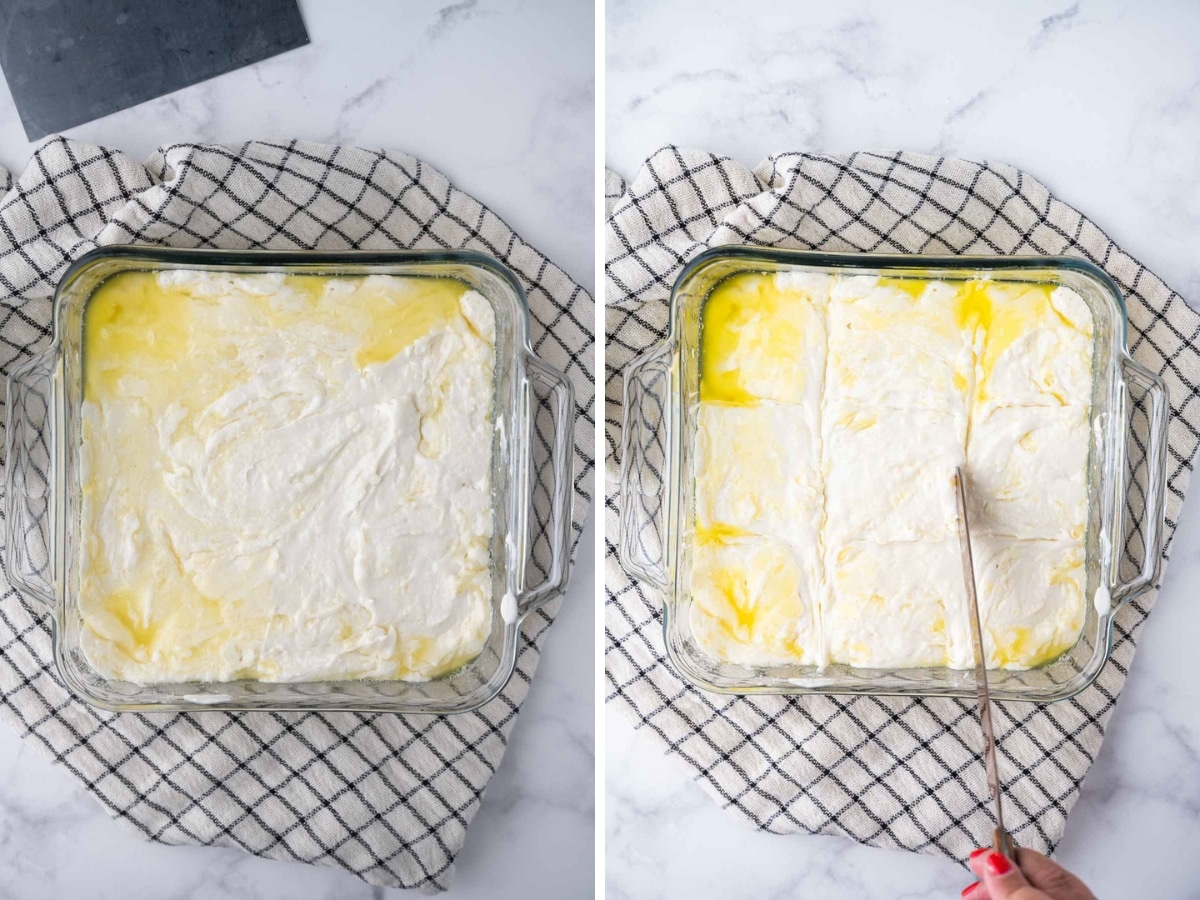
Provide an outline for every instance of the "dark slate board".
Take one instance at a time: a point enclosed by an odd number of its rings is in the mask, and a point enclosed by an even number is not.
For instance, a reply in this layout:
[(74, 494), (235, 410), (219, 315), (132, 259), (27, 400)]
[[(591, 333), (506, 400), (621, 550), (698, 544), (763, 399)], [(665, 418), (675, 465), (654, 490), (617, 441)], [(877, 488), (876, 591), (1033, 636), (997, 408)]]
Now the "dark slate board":
[(34, 140), (307, 44), (309, 39), (295, 0), (0, 0), (0, 62), (29, 140)]

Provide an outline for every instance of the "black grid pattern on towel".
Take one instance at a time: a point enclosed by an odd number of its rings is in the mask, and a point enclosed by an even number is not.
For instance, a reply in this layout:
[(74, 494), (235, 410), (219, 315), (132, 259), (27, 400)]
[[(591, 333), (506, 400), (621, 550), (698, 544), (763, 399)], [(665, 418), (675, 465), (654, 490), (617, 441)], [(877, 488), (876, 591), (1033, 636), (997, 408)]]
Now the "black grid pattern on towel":
[[(556, 601), (526, 619), (516, 673), (502, 694), (475, 713), (450, 717), (338, 714), (115, 715), (98, 712), (73, 699), (55, 674), (47, 620), (31, 613), (5, 579), (0, 604), (0, 717), (76, 776), (111, 812), (160, 842), (234, 845), (257, 855), (342, 867), (373, 884), (417, 888), (430, 894), (447, 888), (467, 828), (501, 756), (536, 667), (542, 641), (558, 607)], [(437, 171), (409, 155), (299, 142), (244, 144), (236, 147), (176, 145), (161, 149), (145, 166), (116, 151), (55, 138), (43, 145), (0, 202), (0, 374), (42, 349), (50, 336), (51, 299), (58, 278), (73, 259), (96, 246), (133, 243), (230, 249), (473, 249), (489, 253), (515, 271), (528, 294), (534, 352), (572, 379), (579, 405), (574, 431), (573, 537), (577, 540), (592, 492), (594, 419), (592, 298), (485, 207), (456, 189)], [(548, 563), (549, 504), (542, 477), (534, 496), (532, 571)]]
[[(1052, 197), (1041, 183), (1012, 167), (902, 153), (837, 156), (791, 153), (774, 156), (753, 170), (709, 153), (666, 147), (652, 155), (629, 186), (609, 174), (606, 234), (606, 695), (666, 752), (682, 759), (706, 791), (718, 802), (766, 831), (841, 834), (865, 843), (962, 858), (990, 834), (991, 822), (972, 704), (946, 699), (737, 697), (704, 693), (681, 681), (664, 657), (660, 599), (627, 576), (616, 559), (622, 375), (627, 362), (666, 336), (669, 291), (684, 262), (710, 246), (741, 244), (846, 252), (1075, 255), (1094, 261), (1114, 278), (1127, 299), (1132, 355), (1168, 381), (1173, 419), (1168, 437), (1167, 549), (1183, 502), (1200, 431), (1200, 408), (1195, 401), (1200, 375), (1200, 318), (1164, 283), (1113, 244), (1092, 222)], [(1140, 627), (1154, 602), (1153, 592), (1124, 608), (1117, 617), (1113, 655), (1093, 686), (1075, 698), (1046, 707), (1001, 703), (996, 718), (1009, 821), (1018, 844), (1049, 851), (1058, 842), (1131, 664)], [(1145, 411), (1134, 416), (1129, 506), (1139, 508), (1145, 479)], [(1141, 533), (1135, 530), (1126, 546), (1126, 568), (1141, 555)]]

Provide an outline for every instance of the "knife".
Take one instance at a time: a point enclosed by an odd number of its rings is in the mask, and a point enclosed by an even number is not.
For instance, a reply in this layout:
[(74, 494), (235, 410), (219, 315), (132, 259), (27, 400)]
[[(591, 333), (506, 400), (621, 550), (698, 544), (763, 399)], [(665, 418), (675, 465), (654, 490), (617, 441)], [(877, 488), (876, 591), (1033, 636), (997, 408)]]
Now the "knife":
[(957, 528), (961, 552), (970, 626), (974, 653), (978, 709), (978, 714), (984, 740), (984, 756), (989, 792), (994, 803), (996, 826), (993, 833), (992, 848), (1008, 858), (1015, 860), (1015, 845), (1003, 822), (1002, 795), (997, 766), (996, 747), (989, 690), (969, 532), (964, 476), (960, 467), (956, 467), (953, 479), (957, 505)]

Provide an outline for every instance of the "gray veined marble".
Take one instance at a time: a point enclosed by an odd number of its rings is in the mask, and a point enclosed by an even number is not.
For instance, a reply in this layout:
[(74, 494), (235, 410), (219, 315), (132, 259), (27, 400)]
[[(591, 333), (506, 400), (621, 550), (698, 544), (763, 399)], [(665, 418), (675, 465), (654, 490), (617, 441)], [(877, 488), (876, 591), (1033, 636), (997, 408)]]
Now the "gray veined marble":
[[(253, 138), (297, 138), (405, 150), (437, 166), (458, 186), (477, 197), (590, 291), (593, 287), (594, 13), (591, 4), (535, 0), (469, 0), (458, 2), (301, 2), (312, 45), (68, 131), (69, 136), (120, 149), (142, 160), (161, 144), (180, 141), (236, 142)], [(594, 672), (589, 664), (594, 644), (592, 526), (582, 536), (582, 554), (506, 756), (489, 788), (457, 864), (454, 900), (588, 896), (593, 884)], [(410, 895), (373, 888), (342, 871), (255, 859), (233, 849), (153, 846), (109, 818), (72, 778), (6, 728), (0, 728), (0, 898), (122, 900), (134, 895), (163, 900), (362, 900)], [(26, 141), (6, 87), (0, 81), (0, 164), (19, 174), (34, 148)]]
[[(713, 0), (609, 0), (606, 52), (606, 164), (628, 176), (659, 145), (671, 143), (725, 153), (751, 165), (782, 149), (835, 152), (892, 148), (1009, 162), (1043, 179), (1057, 196), (1081, 209), (1130, 252), (1200, 308), (1200, 5), (1187, 2), (1132, 3), (1095, 0), (1000, 3), (925, 2), (904, 4), (875, 0), (740, 7)], [(1069, 821), (1059, 856), (1103, 897), (1200, 898), (1200, 680), (1194, 672), (1200, 624), (1200, 498), (1191, 498), (1176, 536), (1164, 589), (1142, 636), (1131, 677), (1109, 727), (1108, 738)], [(946, 860), (863, 847), (836, 837), (776, 836), (752, 831), (708, 800), (675, 760), (664, 758), (615, 713), (606, 711), (606, 830), (608, 898), (658, 900), (743, 897), (830, 900), (952, 898), (969, 882), (965, 870)]]

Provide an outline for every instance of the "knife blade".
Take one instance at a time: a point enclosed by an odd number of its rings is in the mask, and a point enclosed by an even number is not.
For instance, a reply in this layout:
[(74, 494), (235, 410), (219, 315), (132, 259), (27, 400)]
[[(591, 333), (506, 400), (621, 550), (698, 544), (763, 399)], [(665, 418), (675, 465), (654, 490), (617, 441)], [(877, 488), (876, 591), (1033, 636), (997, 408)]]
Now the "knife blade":
[(974, 653), (978, 716), (983, 734), (984, 756), (989, 792), (995, 808), (995, 827), (992, 840), (993, 849), (1010, 859), (1015, 859), (1015, 846), (1010, 835), (1004, 826), (1002, 794), (997, 765), (996, 747), (988, 680), (969, 531), (964, 476), (960, 467), (956, 467), (953, 479), (957, 508), (957, 528), (962, 559), (965, 590), (968, 603), (968, 615)]

